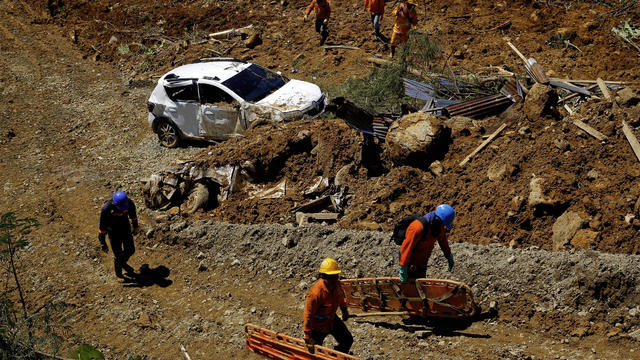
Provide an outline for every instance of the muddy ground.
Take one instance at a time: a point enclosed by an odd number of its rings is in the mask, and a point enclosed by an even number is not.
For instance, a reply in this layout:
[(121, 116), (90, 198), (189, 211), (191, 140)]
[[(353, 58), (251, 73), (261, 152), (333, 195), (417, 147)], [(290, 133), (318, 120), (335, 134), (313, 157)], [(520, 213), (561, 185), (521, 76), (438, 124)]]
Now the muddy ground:
[[(636, 202), (640, 193), (638, 164), (619, 127), (621, 119), (638, 126), (638, 104), (594, 101), (580, 107), (580, 118), (609, 137), (604, 144), (578, 130), (568, 117), (530, 119), (516, 112), (453, 132), (453, 140), (442, 162), (442, 175), (410, 167), (387, 168), (380, 176), (371, 177), (362, 163), (362, 137), (336, 118), (254, 128), (244, 137), (216, 145), (193, 143), (178, 149), (160, 148), (146, 121), (145, 103), (155, 78), (173, 66), (228, 49), (236, 40), (197, 44), (197, 30), (211, 32), (254, 23), (260, 25), (263, 44), (249, 50), (238, 43), (228, 54), (268, 64), (306, 80), (335, 81), (368, 73), (363, 57), (384, 52), (383, 45), (373, 40), (359, 2), (335, 2), (330, 43), (360, 46), (360, 51), (333, 50), (327, 53), (317, 47), (315, 34), (301, 24), (302, 1), (286, 4), (225, 1), (150, 2), (50, 1), (48, 8), (37, 2), (2, 2), (0, 62), (5, 70), (0, 76), (2, 210), (37, 218), (42, 225), (29, 235), (32, 245), (20, 255), (21, 276), (32, 310), (54, 296), (68, 304), (64, 354), (80, 343), (90, 343), (115, 360), (137, 353), (151, 359), (178, 359), (182, 343), (193, 358), (258, 358), (245, 350), (241, 328), (248, 321), (300, 337), (303, 298), (322, 256), (333, 256), (341, 262), (347, 277), (394, 275), (395, 250), (387, 239), (394, 218), (447, 201), (459, 211), (451, 239), (457, 267), (449, 274), (437, 249), (428, 274), (467, 282), (482, 306), (495, 299), (500, 304), (499, 316), (452, 328), (439, 326), (431, 337), (419, 340), (411, 333), (422, 327), (392, 319), (349, 323), (356, 340), (352, 351), (363, 358), (575, 359), (637, 359), (640, 313), (638, 222), (628, 215), (640, 216)], [(507, 38), (557, 76), (637, 80), (637, 52), (622, 46), (609, 30), (627, 16), (637, 22), (638, 11), (585, 3), (560, 7), (534, 2), (433, 2), (428, 3), (419, 29), (438, 37), (443, 47), (452, 67), (478, 72), (493, 64), (522, 70), (519, 61), (504, 44)], [(251, 160), (273, 169), (258, 184), (267, 187), (287, 178), (291, 189), (282, 199), (250, 200), (240, 191), (216, 208), (185, 217), (144, 208), (139, 182), (177, 159), (192, 159), (214, 166)], [(170, 270), (167, 278), (122, 285), (113, 276), (111, 255), (99, 253), (96, 235), (99, 208), (115, 189), (127, 189), (139, 207), (142, 229), (136, 236), (137, 253), (130, 263)], [(333, 178), (342, 167), (348, 166), (349, 196), (344, 216), (333, 226), (315, 224), (296, 227), (292, 208), (307, 200), (301, 194), (318, 175)], [(580, 214), (583, 236), (556, 253), (550, 240), (556, 219), (568, 211)], [(512, 124), (465, 168), (457, 164), (504, 120)], [(552, 207), (528, 205), (531, 181), (542, 177), (547, 185), (545, 196), (554, 200)], [(310, 144), (291, 152), (288, 140), (305, 129), (310, 133)], [(560, 33), (582, 50), (547, 43)], [(117, 52), (122, 42), (129, 44), (129, 53)], [(389, 32), (391, 18), (385, 18), (384, 31)], [(12, 288), (3, 277), (2, 289)]]

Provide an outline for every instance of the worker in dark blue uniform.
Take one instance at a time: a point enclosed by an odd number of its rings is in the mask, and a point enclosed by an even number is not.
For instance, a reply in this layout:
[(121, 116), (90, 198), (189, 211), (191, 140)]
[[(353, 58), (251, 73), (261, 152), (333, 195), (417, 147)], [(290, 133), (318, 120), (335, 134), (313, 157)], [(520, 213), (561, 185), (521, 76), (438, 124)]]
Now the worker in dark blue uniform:
[[(123, 268), (129, 274), (135, 274), (134, 269), (126, 263), (134, 253), (135, 249), (131, 225), (135, 231), (138, 227), (138, 222), (134, 202), (122, 191), (116, 191), (113, 196), (112, 199), (106, 202), (101, 211), (98, 237), (103, 251), (108, 253), (108, 248), (105, 239), (105, 235), (108, 234), (114, 258), (114, 265), (116, 276), (121, 279), (126, 279), (122, 273)], [(128, 220), (131, 219), (131, 224)]]

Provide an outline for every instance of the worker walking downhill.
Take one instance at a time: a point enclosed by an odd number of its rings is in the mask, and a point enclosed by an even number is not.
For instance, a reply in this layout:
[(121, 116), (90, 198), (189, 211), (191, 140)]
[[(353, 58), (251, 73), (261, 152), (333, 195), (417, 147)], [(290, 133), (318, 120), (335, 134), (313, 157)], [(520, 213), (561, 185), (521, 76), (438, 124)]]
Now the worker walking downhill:
[(375, 35), (385, 43), (388, 43), (389, 39), (380, 33), (380, 29), (384, 13), (385, 0), (364, 0), (364, 4), (365, 10), (369, 10), (371, 21), (374, 27)]
[[(314, 345), (322, 345), (324, 340), (328, 334), (332, 335), (338, 343), (333, 349), (347, 354), (353, 342), (353, 338), (343, 321), (347, 320), (349, 316), (345, 301), (345, 297), (339, 277), (341, 272), (336, 261), (330, 258), (325, 258), (320, 266), (319, 273), (320, 278), (308, 291), (306, 298), (303, 319), (304, 340), (307, 345), (309, 352), (314, 353)], [(342, 310), (342, 320), (336, 316), (336, 311), (338, 307)]]
[(428, 213), (422, 217), (411, 222), (406, 231), (404, 240), (401, 246), (399, 258), (399, 277), (401, 282), (407, 282), (409, 278), (422, 278), (426, 277), (426, 273), (427, 265), (436, 241), (437, 241), (440, 247), (448, 261), (449, 272), (454, 268), (454, 260), (447, 239), (447, 231), (453, 227), (453, 222), (455, 215), (454, 209), (449, 204), (443, 204), (436, 207), (436, 210)]
[[(105, 240), (105, 235), (108, 234), (114, 258), (114, 266), (116, 276), (121, 279), (126, 279), (122, 272), (123, 268), (129, 274), (135, 274), (134, 269), (126, 263), (135, 251), (131, 226), (132, 225), (134, 230), (138, 228), (138, 223), (135, 205), (133, 201), (127, 197), (126, 193), (122, 191), (116, 191), (111, 199), (105, 203), (101, 210), (99, 228), (99, 234), (98, 238), (104, 252), (109, 252)], [(131, 219), (131, 224), (128, 220)]]
[(307, 21), (308, 17), (312, 10), (315, 10), (316, 19), (315, 22), (315, 31), (321, 35), (320, 45), (322, 46), (329, 34), (328, 27), (328, 21), (330, 17), (331, 12), (331, 8), (328, 0), (312, 0), (311, 3), (306, 10), (303, 20)]
[(414, 26), (418, 23), (416, 8), (417, 4), (416, 0), (403, 0), (393, 9), (393, 14), (395, 17), (395, 21), (393, 29), (393, 33), (391, 39), (391, 56), (394, 56), (396, 48), (408, 40), (408, 34), (412, 26)]

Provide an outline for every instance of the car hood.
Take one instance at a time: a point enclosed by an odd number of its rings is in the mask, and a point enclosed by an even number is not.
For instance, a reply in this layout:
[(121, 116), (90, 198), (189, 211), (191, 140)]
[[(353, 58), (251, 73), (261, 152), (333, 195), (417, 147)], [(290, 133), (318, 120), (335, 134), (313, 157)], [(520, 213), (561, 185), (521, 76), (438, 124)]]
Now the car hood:
[(299, 110), (305, 110), (315, 105), (313, 103), (322, 97), (322, 90), (316, 85), (308, 82), (292, 79), (279, 89), (273, 93), (256, 103), (256, 105), (265, 105), (273, 107), (283, 112)]

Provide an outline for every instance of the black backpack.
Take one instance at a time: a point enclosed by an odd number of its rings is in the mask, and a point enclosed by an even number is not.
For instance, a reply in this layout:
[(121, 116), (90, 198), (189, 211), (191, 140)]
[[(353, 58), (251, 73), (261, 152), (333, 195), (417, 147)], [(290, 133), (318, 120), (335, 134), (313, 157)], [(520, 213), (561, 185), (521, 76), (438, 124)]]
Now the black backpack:
[(407, 229), (412, 222), (416, 220), (420, 221), (423, 227), (423, 231), (425, 235), (429, 229), (427, 226), (429, 224), (423, 215), (417, 213), (410, 216), (403, 218), (397, 222), (394, 228), (393, 232), (391, 236), (391, 241), (398, 245), (402, 245), (405, 238), (405, 234)]

